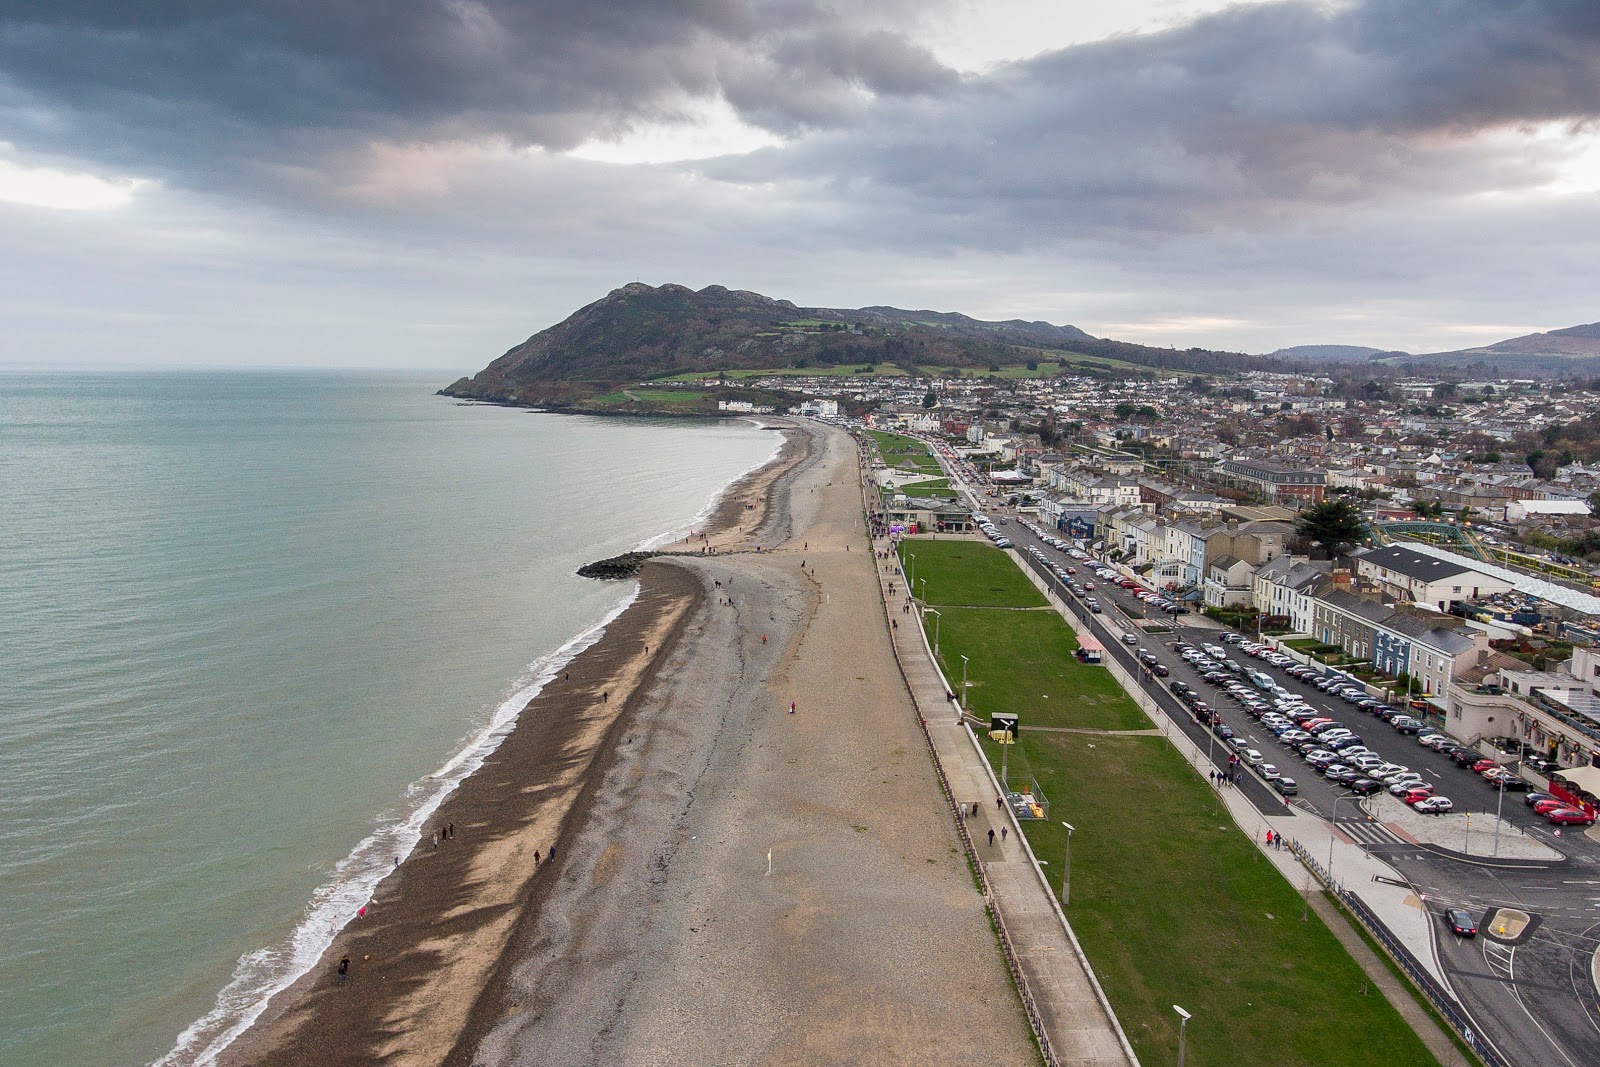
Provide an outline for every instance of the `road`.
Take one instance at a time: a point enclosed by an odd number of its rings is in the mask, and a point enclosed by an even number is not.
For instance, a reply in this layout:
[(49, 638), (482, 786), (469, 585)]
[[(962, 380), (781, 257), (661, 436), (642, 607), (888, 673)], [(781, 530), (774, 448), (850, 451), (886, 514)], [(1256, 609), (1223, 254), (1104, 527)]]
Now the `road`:
[[(1500, 795), (1479, 776), (1368, 714), (1228, 645), (1228, 658), (1271, 675), (1278, 684), (1360, 735), (1364, 745), (1393, 763), (1411, 767), (1463, 811), (1495, 813), (1563, 856), (1558, 862), (1535, 862), (1473, 857), (1407, 841), (1370, 817), (1356, 795), (1327, 780), (1198, 673), (1170, 647), (1178, 641), (1215, 644), (1226, 631), (1192, 616), (1175, 617), (1173, 634), (1147, 634), (1137, 624), (1146, 609), (1131, 593), (1084, 571), (1085, 566), (1041, 541), (1013, 513), (1009, 518), (937, 444), (930, 444), (950, 475), (978, 509), (990, 515), (1014, 542), (1023, 563), (1050, 584), (1069, 608), (1144, 686), (1171, 719), (1223, 769), (1233, 749), (1194, 717), (1167, 687), (1176, 680), (1191, 685), (1236, 734), (1299, 784), (1296, 806), (1324, 818), (1335, 815), (1339, 829), (1399, 870), (1440, 920), (1437, 930), (1438, 959), (1463, 1010), (1476, 1024), (1475, 1040), (1491, 1045), (1508, 1063), (1600, 1067), (1600, 998), (1593, 967), (1600, 940), (1600, 847), (1589, 835), (1570, 829), (1560, 836), (1515, 793)], [(1264, 814), (1282, 813), (1285, 800), (1253, 773), (1247, 773), (1238, 788)], [(1076, 568), (1078, 580), (1092, 580), (1104, 614), (1093, 614), (1052, 570), (1055, 566)], [(1481, 937), (1458, 940), (1442, 923), (1444, 909), (1462, 906), (1480, 920)], [(1167, 678), (1147, 678), (1134, 650), (1120, 639), (1129, 631), (1171, 672)], [(1504, 908), (1525, 912), (1532, 918), (1519, 934), (1496, 934)]]

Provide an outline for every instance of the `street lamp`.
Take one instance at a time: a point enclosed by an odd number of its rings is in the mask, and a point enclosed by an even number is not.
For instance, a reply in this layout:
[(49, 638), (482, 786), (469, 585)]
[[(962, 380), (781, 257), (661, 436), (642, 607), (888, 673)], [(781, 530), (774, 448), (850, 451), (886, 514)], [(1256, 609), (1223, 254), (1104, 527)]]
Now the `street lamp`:
[[(1498, 842), (1500, 834), (1501, 815), (1503, 808), (1504, 797), (1507, 790), (1503, 781), (1496, 781), (1499, 794), (1497, 799), (1496, 822), (1494, 834), (1493, 855), (1497, 857), (1498, 853)], [(1519, 736), (1518, 741), (1518, 756), (1516, 762), (1516, 773), (1520, 776), (1520, 765), (1522, 761), (1521, 748), (1521, 740)]]
[(927, 607), (925, 598), (923, 604), (923, 615), (932, 614), (936, 616), (934, 647), (935, 660), (939, 659), (940, 651), (939, 635), (942, 618), (942, 613), (938, 610)]
[(961, 655), (963, 669), (962, 678), (960, 707), (964, 718), (967, 710), (967, 681), (968, 659), (967, 655)]
[(1062, 892), (1062, 905), (1064, 909), (1068, 904), (1070, 897), (1070, 872), (1072, 836), (1075, 830), (1072, 824), (1063, 821), (1062, 825), (1067, 830), (1067, 840), (1064, 864)]
[(1359, 800), (1359, 795), (1351, 793), (1335, 797), (1330, 818), (1330, 831), (1329, 854), (1327, 869), (1330, 885), (1333, 881), (1332, 875), (1333, 847), (1337, 830), (1337, 806), (1339, 802), (1347, 800)]
[(1187, 1022), (1192, 1018), (1191, 1014), (1177, 1005), (1173, 1005), (1174, 1010), (1180, 1018), (1180, 1037), (1177, 1063), (1179, 1067), (1183, 1067), (1185, 1056)]
[(906, 552), (910, 562), (910, 566), (908, 575), (910, 582), (914, 584), (915, 581), (914, 568), (916, 558), (914, 553)]
[(927, 601), (926, 590), (926, 579), (924, 578), (919, 580), (922, 590), (922, 597), (921, 597), (924, 607), (925, 612), (926, 610)]

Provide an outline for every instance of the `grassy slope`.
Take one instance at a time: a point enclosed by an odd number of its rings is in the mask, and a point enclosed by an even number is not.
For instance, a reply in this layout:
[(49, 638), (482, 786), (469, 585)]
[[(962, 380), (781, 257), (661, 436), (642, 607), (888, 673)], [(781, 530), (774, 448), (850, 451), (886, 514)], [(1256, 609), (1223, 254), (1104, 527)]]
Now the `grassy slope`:
[[(797, 377), (899, 376), (905, 376), (908, 372), (892, 364), (874, 364), (876, 370), (869, 372), (864, 371), (865, 364), (855, 364), (801, 368), (795, 367), (763, 369), (728, 369), (720, 374), (730, 380), (774, 376)], [(718, 378), (719, 372), (708, 371), (678, 374), (653, 380), (680, 382), (699, 381)]]
[[(1366, 981), (1357, 965), (1314, 913), (1302, 924), (1301, 887), (1290, 885), (1218, 808), (1210, 789), (1162, 736), (1041, 733), (1029, 724), (1144, 729), (1149, 723), (1103, 669), (1082, 666), (1070, 658), (1071, 633), (1053, 612), (997, 609), (994, 605), (1022, 604), (1039, 594), (1002, 552), (977, 543), (912, 541), (902, 551), (913, 551), (939, 618), (942, 657), (960, 678), (960, 654), (969, 655), (974, 711), (1011, 710), (1021, 713), (1021, 737), (1009, 756), (1013, 784), (1034, 777), (1053, 804), (1050, 821), (1025, 825), (1038, 856), (1059, 864), (1066, 844), (1061, 819), (1075, 824), (1071, 920), (1142, 1062), (1152, 1065), (1176, 1062), (1176, 1002), (1194, 1014), (1188, 1037), (1188, 1062), (1195, 1064), (1360, 1065), (1437, 1063), (1382, 996), (1362, 993)], [(984, 740), (992, 762), (999, 767), (999, 748)], [(991, 606), (937, 608), (941, 602)]]

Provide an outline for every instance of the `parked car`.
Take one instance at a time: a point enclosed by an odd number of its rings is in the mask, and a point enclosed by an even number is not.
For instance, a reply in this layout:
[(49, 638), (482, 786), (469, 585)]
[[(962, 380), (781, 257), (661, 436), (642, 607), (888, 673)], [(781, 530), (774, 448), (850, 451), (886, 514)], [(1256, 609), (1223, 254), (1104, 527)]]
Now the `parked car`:
[(1537, 801), (1531, 805), (1535, 813), (1544, 815), (1551, 811), (1570, 807), (1569, 803), (1554, 797), (1551, 797), (1545, 800)]
[(1402, 801), (1408, 805), (1413, 806), (1422, 800), (1427, 799), (1434, 794), (1433, 787), (1426, 785), (1420, 786), (1397, 786), (1391, 787), (1390, 792), (1395, 795), (1399, 796)]
[(1272, 786), (1283, 796), (1292, 796), (1298, 794), (1298, 788), (1297, 784), (1293, 778), (1285, 777), (1280, 777), (1271, 781)]
[(1446, 923), (1455, 935), (1459, 937), (1475, 937), (1478, 931), (1477, 925), (1468, 912), (1463, 909), (1450, 909), (1445, 912), (1444, 919)]
[(1454, 806), (1450, 798), (1442, 796), (1432, 796), (1418, 801), (1413, 806), (1413, 810), (1426, 814), (1446, 814), (1453, 810)]
[(1352, 792), (1364, 796), (1373, 794), (1383, 789), (1383, 784), (1375, 779), (1362, 777), (1348, 783), (1348, 787)]
[(1583, 810), (1569, 807), (1561, 807), (1545, 812), (1545, 818), (1555, 825), (1566, 825), (1589, 826), (1593, 824), (1596, 819)]
[(1524, 803), (1531, 807), (1544, 800), (1554, 800), (1558, 799), (1551, 794), (1543, 792), (1531, 791), (1524, 796)]

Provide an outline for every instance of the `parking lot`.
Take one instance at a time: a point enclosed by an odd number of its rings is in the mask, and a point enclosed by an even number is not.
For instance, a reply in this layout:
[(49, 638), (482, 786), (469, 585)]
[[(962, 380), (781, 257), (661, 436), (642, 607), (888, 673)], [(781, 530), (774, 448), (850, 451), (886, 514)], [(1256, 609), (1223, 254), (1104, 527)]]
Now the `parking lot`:
[[(1161, 612), (1093, 569), (1098, 561), (1080, 559), (1042, 541), (1021, 518), (996, 518), (997, 528), (1014, 541), (1028, 567), (1053, 585), (1064, 601), (1223, 770), (1232, 754), (1245, 766), (1251, 749), (1297, 786), (1284, 797), (1257, 768), (1246, 771), (1240, 789), (1264, 814), (1287, 803), (1335, 820), (1342, 834), (1400, 871), (1434, 921), (1438, 960), (1462, 1009), (1477, 1023), (1477, 1033), (1511, 1062), (1600, 1063), (1594, 1036), (1600, 1029), (1592, 967), (1600, 940), (1600, 849), (1581, 826), (1554, 825), (1526, 803), (1532, 792), (1497, 789), (1465, 757), (1419, 743), (1429, 733), (1422, 723), (1391, 725), (1396, 709), (1363, 708), (1288, 673), (1285, 665), (1247, 651), (1247, 635), (1232, 634), (1208, 619)], [(1450, 798), (1452, 812), (1406, 822), (1468, 831), (1400, 836), (1364, 809), (1383, 810), (1334, 779), (1294, 747), (1294, 735), (1266, 726), (1241, 697), (1246, 692), (1281, 715), (1277, 701), (1286, 700), (1349, 731), (1350, 741), (1322, 752), (1347, 758), (1364, 750), (1426, 787), (1430, 796)], [(1494, 828), (1497, 808), (1506, 824), (1541, 846), (1542, 862), (1521, 858), (1509, 832), (1499, 835), (1505, 848), (1496, 855)], [(1485, 931), (1470, 939), (1451, 933), (1447, 913), (1464, 909)], [(1489, 922), (1512, 912), (1532, 917), (1514, 939), (1497, 935)], [(1465, 837), (1470, 857), (1453, 848), (1418, 844), (1429, 835), (1448, 842)], [(1282, 696), (1250, 679), (1260, 673)], [(1194, 692), (1189, 700), (1180, 699), (1183, 686)]]

